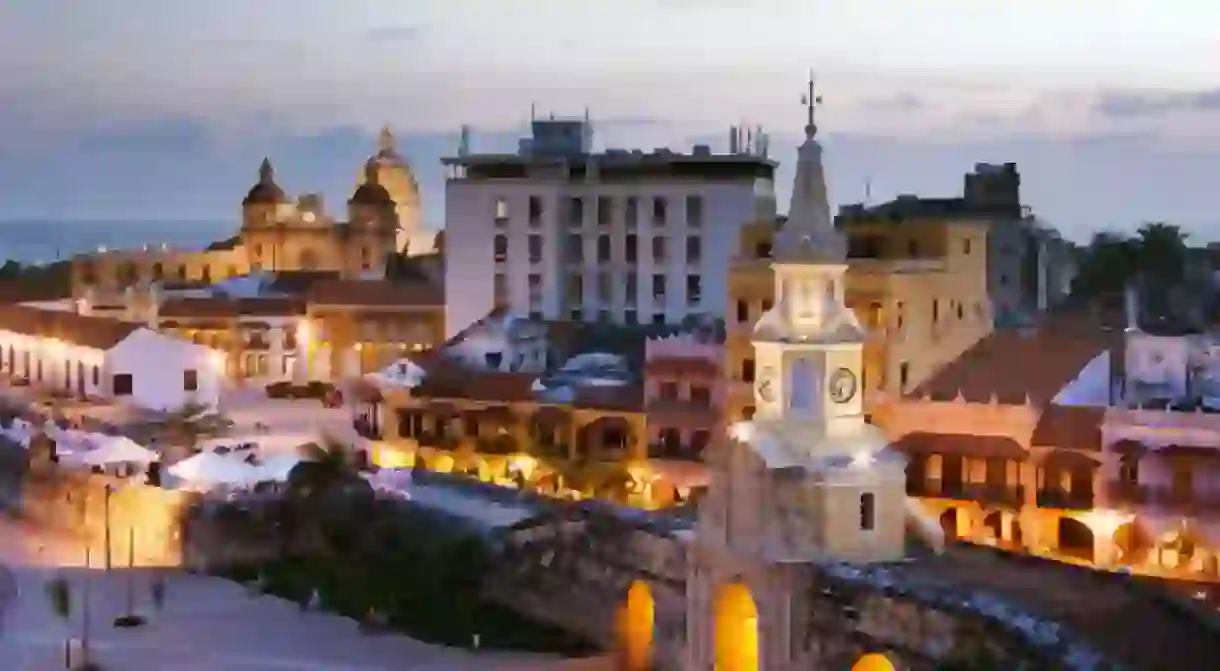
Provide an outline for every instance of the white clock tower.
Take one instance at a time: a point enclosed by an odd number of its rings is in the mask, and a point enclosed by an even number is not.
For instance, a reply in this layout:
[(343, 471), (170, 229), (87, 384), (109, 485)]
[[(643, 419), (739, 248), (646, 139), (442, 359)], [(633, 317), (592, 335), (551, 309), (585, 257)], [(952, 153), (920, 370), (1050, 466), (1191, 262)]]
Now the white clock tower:
[(863, 424), (862, 375), (864, 332), (851, 309), (845, 305), (846, 242), (842, 234), (834, 228), (828, 202), (821, 147), (817, 139), (814, 112), (818, 101), (811, 81), (808, 102), (808, 122), (803, 143), (798, 149), (798, 161), (788, 218), (779, 233), (774, 247), (775, 305), (756, 324), (753, 340), (757, 364), (756, 402), (758, 419), (762, 422), (783, 418), (792, 429), (824, 435), (852, 434)]

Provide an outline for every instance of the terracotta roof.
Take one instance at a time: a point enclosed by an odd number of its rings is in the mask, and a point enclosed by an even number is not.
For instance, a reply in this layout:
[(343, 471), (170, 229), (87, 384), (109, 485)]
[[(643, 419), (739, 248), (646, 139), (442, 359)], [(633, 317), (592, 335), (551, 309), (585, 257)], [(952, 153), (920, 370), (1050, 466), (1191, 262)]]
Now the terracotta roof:
[(0, 329), (20, 334), (53, 338), (73, 344), (100, 350), (108, 350), (142, 327), (140, 324), (125, 322), (106, 317), (86, 316), (64, 311), (43, 310), (19, 305), (0, 305)]
[(1149, 451), (1150, 454), (1163, 457), (1177, 459), (1215, 459), (1220, 458), (1220, 449), (1212, 447), (1204, 447), (1188, 445), (1169, 445)]
[(1075, 319), (1064, 318), (1029, 331), (1004, 330), (996, 331), (982, 339), (906, 396), (916, 398), (927, 397), (933, 400), (949, 401), (961, 395), (967, 402), (986, 403), (993, 397), (1001, 404), (1023, 404), (1027, 396), (1035, 404), (1047, 404), (1079, 374), (1082, 369), (1102, 352), (1117, 348), (1121, 342), (1121, 333), (1106, 331)]
[(1068, 449), (1053, 449), (1044, 456), (1041, 461), (1042, 466), (1067, 470), (1086, 470), (1098, 468), (1101, 464), (1095, 459), (1082, 452)]
[(662, 357), (648, 360), (645, 365), (645, 373), (650, 376), (667, 377), (720, 377), (720, 365), (716, 362), (704, 358), (690, 357)]
[(463, 370), (454, 364), (439, 364), (426, 369), (426, 374), (421, 383), (413, 389), (412, 395), (421, 398), (450, 399), (464, 399), (474, 401), (513, 403), (533, 400), (532, 386), (537, 376), (529, 374)]
[(981, 436), (966, 434), (945, 434), (922, 432), (914, 432), (904, 436), (894, 443), (894, 448), (908, 454), (925, 454), (957, 455), (981, 458), (998, 458), (1016, 460), (1024, 460), (1029, 458), (1029, 452), (1012, 438), (1001, 436)]
[(1031, 447), (1053, 447), (1082, 450), (1097, 451), (1101, 449), (1101, 427), (1106, 412), (1106, 408), (1092, 407), (1050, 405), (1045, 407), (1033, 432), (1031, 439)]
[(251, 316), (284, 316), (303, 315), (305, 311), (305, 304), (297, 299), (275, 297), (255, 298), (193, 297), (174, 297), (166, 299), (159, 309), (159, 316), (165, 318), (217, 318)]
[(337, 279), (316, 281), (307, 291), (307, 297), (310, 303), (330, 305), (343, 305), (389, 307), (443, 307), (445, 303), (443, 288), (431, 282), (425, 281), (355, 280)]

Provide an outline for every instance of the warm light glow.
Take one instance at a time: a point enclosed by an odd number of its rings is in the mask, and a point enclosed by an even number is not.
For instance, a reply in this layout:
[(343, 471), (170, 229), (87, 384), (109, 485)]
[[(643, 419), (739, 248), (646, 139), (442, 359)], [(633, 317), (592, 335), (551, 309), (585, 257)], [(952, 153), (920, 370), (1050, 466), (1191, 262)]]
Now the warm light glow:
[(885, 655), (877, 653), (870, 653), (862, 656), (852, 667), (852, 671), (895, 671), (895, 667)]
[(354, 351), (358, 353), (362, 351), (363, 349), (363, 343), (355, 343), (352, 347)]
[(315, 221), (315, 214), (310, 211), (306, 211), (302, 216), (303, 221), (307, 223), (311, 223)]
[(757, 608), (749, 590), (744, 584), (734, 583), (722, 588), (716, 600), (714, 609), (715, 617), (714, 643), (715, 647), (715, 670), (720, 671), (759, 671), (759, 633)]
[(533, 458), (527, 455), (515, 455), (510, 462), (509, 467), (520, 473), (525, 480), (529, 480), (536, 469), (538, 465), (537, 461)]
[(374, 450), (374, 460), (376, 465), (381, 468), (390, 469), (401, 469), (412, 468), (415, 463), (415, 456), (413, 452), (407, 450), (397, 449), (384, 445), (377, 445)]
[(452, 472), (455, 464), (455, 462), (452, 456), (447, 454), (441, 454), (436, 457), (432, 464), (431, 470), (441, 473), (448, 473)]
[(1075, 516), (1092, 530), (1094, 534), (1108, 538), (1112, 537), (1119, 527), (1136, 519), (1134, 514), (1118, 511), (1103, 509), (1094, 509)]
[(748, 443), (753, 441), (755, 433), (755, 424), (751, 421), (738, 421), (730, 425), (728, 429), (729, 437), (739, 442)]
[(646, 671), (652, 667), (651, 658), (655, 620), (655, 603), (649, 585), (640, 581), (634, 581), (628, 591), (626, 601), (620, 613), (620, 630), (624, 667), (629, 671)]
[(860, 451), (853, 458), (851, 463), (852, 467), (863, 468), (870, 466), (874, 463), (874, 458), (872, 454), (866, 451)]
[(226, 355), (222, 352), (213, 350), (210, 353), (209, 357), (211, 365), (219, 372), (223, 372), (226, 367)]
[(307, 346), (311, 341), (313, 336), (312, 329), (308, 320), (302, 320), (297, 324), (296, 334), (296, 338), (298, 342), (298, 346), (303, 345)]

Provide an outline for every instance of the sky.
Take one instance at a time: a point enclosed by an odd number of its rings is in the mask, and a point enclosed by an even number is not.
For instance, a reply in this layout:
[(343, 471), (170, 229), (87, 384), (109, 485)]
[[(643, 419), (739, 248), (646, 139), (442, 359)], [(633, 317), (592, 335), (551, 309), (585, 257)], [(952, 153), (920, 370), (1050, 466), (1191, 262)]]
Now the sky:
[(320, 191), (333, 211), (342, 207), (382, 124), (392, 125), (422, 184), (429, 225), (443, 225), (443, 178), (438, 158), (455, 152), (460, 123), (472, 125), (475, 151), (511, 149), (529, 121), (530, 109), (576, 116), (590, 108), (600, 146), (686, 149), (700, 140), (725, 150), (731, 123), (760, 124), (771, 134), (784, 197), (804, 117), (799, 101), (811, 68), (826, 103), (819, 113), (832, 198), (838, 204), (903, 195), (956, 196), (974, 163), (1016, 161), (1023, 175), (1023, 198), (1042, 219), (1081, 241), (1100, 228), (1133, 229), (1146, 220), (1179, 223), (1199, 242), (1219, 238), (1211, 195), (1220, 167), (1220, 67), (1220, 5), (1119, 0), (1027, 0), (1016, 4), (963, 0), (618, 0), (605, 2), (449, 0), (212, 0), (196, 3), (155, 0), (8, 0), (0, 4), (0, 207), (0, 220), (43, 219), (233, 220), (264, 156), (272, 157), (280, 183), (291, 192)]

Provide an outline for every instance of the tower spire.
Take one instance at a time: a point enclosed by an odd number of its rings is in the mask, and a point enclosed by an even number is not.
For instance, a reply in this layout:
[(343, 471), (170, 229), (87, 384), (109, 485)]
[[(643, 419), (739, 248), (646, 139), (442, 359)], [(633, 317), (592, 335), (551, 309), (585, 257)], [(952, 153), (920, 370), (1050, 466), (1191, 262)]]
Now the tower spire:
[(388, 124), (382, 126), (379, 136), (378, 145), (379, 153), (386, 154), (394, 152), (395, 148), (395, 140), (391, 130)]
[(846, 256), (846, 243), (842, 236), (834, 227), (830, 213), (821, 146), (816, 137), (815, 109), (822, 101), (816, 92), (815, 79), (811, 70), (807, 92), (802, 101), (806, 108), (807, 120), (805, 141), (798, 147), (798, 157), (788, 218), (777, 236), (775, 248), (776, 259), (792, 262), (842, 263)]
[(274, 181), (274, 172), (269, 157), (265, 157), (260, 165), (259, 174), (260, 183), (269, 184)]
[(816, 108), (822, 104), (822, 97), (816, 93), (816, 78), (812, 68), (809, 73), (808, 86), (808, 92), (802, 98), (802, 104), (806, 105), (807, 113), (807, 124), (805, 128), (806, 137), (811, 139), (816, 136), (817, 129), (815, 119), (815, 114)]

